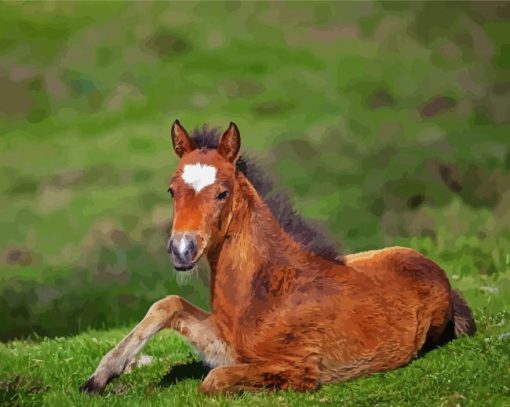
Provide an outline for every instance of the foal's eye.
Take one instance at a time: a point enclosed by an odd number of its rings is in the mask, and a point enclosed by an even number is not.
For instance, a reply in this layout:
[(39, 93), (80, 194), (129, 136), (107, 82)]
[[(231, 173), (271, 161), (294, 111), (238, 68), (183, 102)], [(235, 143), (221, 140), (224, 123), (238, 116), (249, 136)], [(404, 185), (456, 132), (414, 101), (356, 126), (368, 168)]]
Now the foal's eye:
[(216, 196), (217, 201), (218, 200), (224, 200), (228, 195), (228, 191), (224, 191), (220, 193)]
[(172, 188), (170, 188), (172, 187), (168, 188), (168, 192), (173, 198), (174, 196), (174, 192)]

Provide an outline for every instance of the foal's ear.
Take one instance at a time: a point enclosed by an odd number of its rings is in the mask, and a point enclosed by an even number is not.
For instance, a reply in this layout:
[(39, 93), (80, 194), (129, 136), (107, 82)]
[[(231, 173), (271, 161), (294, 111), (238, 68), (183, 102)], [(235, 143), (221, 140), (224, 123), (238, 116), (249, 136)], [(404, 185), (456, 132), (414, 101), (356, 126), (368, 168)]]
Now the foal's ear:
[(238, 128), (232, 121), (229, 126), (229, 127), (221, 137), (219, 143), (217, 150), (222, 156), (231, 162), (235, 162), (238, 157), (238, 155), (240, 148), (240, 134)]
[(195, 144), (188, 134), (186, 130), (181, 125), (179, 121), (176, 119), (172, 126), (171, 132), (171, 136), (174, 150), (180, 159), (183, 155), (192, 151), (196, 148)]

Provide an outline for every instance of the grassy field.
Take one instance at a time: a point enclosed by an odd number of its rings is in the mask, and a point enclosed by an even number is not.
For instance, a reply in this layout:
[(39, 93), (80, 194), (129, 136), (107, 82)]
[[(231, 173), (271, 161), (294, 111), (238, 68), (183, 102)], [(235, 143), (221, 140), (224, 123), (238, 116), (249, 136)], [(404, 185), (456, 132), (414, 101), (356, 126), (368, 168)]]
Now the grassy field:
[[(151, 403), (156, 404), (241, 404), (450, 405), (510, 405), (510, 320), (510, 61), (508, 3), (419, 3), (367, 2), (337, 3), (188, 3), (0, 2), (0, 340), (0, 403), (50, 405)], [(311, 395), (284, 393), (206, 400), (197, 394), (197, 379), (172, 386), (158, 384), (173, 364), (190, 362), (193, 353), (179, 338), (162, 334), (146, 351), (163, 359), (110, 385), (107, 398), (91, 398), (77, 394), (77, 386), (90, 374), (102, 355), (144, 314), (151, 303), (169, 293), (177, 293), (202, 306), (208, 306), (206, 277), (179, 286), (164, 250), (172, 213), (166, 188), (176, 161), (170, 147), (169, 126), (176, 117), (188, 128), (205, 124), (220, 128), (235, 120), (241, 130), (243, 150), (260, 161), (281, 188), (289, 190), (297, 209), (307, 217), (325, 223), (344, 253), (394, 245), (413, 247), (440, 263), (473, 308), (481, 331), (475, 338), (457, 341), (397, 371), (323, 389)]]

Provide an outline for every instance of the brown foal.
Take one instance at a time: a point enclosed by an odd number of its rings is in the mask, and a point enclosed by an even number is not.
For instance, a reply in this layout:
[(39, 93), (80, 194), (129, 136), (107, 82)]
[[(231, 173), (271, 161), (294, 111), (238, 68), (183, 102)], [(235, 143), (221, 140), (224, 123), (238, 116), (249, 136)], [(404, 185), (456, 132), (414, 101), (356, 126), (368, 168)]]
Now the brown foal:
[(171, 130), (174, 149), (180, 160), (170, 184), (169, 192), (173, 195), (174, 219), (168, 249), (177, 270), (190, 269), (204, 255), (211, 269), (210, 313), (196, 307), (178, 296), (171, 295), (155, 303), (141, 322), (112, 350), (104, 356), (93, 375), (81, 386), (82, 391), (95, 392), (102, 390), (111, 379), (121, 374), (148, 340), (162, 329), (171, 328), (184, 336), (213, 368), (199, 387), (202, 392), (211, 394), (270, 388), (310, 390), (324, 383), (339, 382), (375, 372), (404, 366), (420, 353), (464, 334), (474, 334), (476, 327), (470, 309), (457, 292), (453, 291), (443, 270), (435, 263), (412, 249), (394, 247), (334, 258), (314, 251), (285, 231), (239, 166), (240, 134), (233, 122), (214, 146), (201, 147), (176, 120)]

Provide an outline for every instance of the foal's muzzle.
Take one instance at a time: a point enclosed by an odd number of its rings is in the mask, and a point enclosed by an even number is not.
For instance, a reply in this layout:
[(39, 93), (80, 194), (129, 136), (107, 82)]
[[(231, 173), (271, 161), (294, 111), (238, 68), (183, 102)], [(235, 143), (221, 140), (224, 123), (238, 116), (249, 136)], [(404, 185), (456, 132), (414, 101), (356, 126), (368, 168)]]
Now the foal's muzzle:
[(168, 243), (168, 252), (172, 259), (175, 269), (180, 270), (187, 270), (192, 268), (195, 263), (198, 250), (197, 239), (195, 233), (183, 232), (179, 232), (171, 236)]

